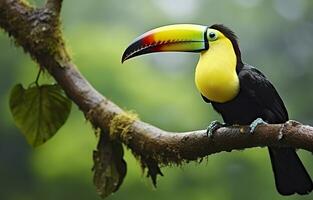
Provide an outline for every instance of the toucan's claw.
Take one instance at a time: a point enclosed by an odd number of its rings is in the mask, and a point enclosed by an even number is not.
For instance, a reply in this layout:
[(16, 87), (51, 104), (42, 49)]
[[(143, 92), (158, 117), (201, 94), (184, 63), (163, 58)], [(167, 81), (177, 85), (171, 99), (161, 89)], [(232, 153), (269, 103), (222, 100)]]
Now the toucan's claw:
[(267, 122), (265, 122), (262, 118), (258, 118), (256, 119), (251, 123), (249, 127), (250, 127), (250, 129), (249, 133), (252, 134), (253, 134), (258, 125), (265, 124), (267, 124)]
[(218, 122), (220, 121), (215, 120), (211, 122), (207, 128), (206, 133), (207, 137), (209, 137), (209, 138), (213, 136), (214, 132), (218, 129), (225, 126), (227, 124), (223, 123)]

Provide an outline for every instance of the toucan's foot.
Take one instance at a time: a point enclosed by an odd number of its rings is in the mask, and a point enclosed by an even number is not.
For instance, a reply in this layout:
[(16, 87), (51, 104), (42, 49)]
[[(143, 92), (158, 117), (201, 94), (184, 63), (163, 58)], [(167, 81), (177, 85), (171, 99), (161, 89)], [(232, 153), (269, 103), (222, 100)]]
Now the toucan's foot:
[(267, 122), (265, 122), (262, 118), (258, 118), (256, 119), (251, 123), (249, 127), (250, 127), (250, 129), (249, 133), (252, 134), (253, 134), (258, 125), (265, 124), (267, 124)]
[(226, 124), (218, 122), (220, 121), (215, 120), (211, 122), (207, 128), (206, 132), (207, 136), (208, 137), (212, 137), (213, 133), (218, 129), (225, 126)]

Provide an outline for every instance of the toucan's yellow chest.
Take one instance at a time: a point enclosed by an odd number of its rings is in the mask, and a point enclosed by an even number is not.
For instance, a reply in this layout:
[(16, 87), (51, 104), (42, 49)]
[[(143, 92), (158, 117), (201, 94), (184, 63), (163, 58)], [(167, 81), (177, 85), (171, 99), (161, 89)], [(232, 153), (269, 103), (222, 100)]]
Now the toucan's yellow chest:
[(224, 103), (231, 100), (236, 97), (239, 91), (239, 80), (236, 71), (236, 55), (234, 51), (233, 47), (231, 43), (226, 37), (222, 39), (217, 41), (210, 44), (210, 48), (206, 51), (201, 53), (199, 61), (196, 68), (195, 77), (195, 81), (198, 91), (208, 99), (215, 102)]

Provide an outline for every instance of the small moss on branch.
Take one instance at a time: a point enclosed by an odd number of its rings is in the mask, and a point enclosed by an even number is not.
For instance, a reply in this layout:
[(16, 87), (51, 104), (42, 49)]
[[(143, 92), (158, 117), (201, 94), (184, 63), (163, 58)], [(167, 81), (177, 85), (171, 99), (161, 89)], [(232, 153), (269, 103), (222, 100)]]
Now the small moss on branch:
[(138, 120), (138, 115), (132, 111), (126, 111), (113, 117), (113, 119), (111, 120), (109, 125), (110, 129), (110, 138), (115, 139), (118, 137), (122, 137), (125, 141), (125, 143), (131, 139), (131, 135), (129, 134), (131, 131), (132, 124), (137, 120)]

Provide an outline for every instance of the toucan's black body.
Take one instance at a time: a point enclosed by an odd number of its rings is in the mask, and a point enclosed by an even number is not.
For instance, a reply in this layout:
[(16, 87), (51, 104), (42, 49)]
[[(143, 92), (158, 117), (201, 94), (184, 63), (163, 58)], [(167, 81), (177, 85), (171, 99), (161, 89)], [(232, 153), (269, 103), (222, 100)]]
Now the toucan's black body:
[(232, 100), (225, 103), (220, 103), (212, 102), (212, 105), (216, 111), (222, 115), (223, 119), (226, 124), (234, 124), (247, 125), (252, 123), (255, 119), (260, 118), (269, 123), (285, 123), (288, 119), (288, 114), (283, 102), (273, 86), (260, 71), (253, 67), (245, 64), (238, 70), (238, 75), (240, 83), (240, 90), (237, 96)]
[[(242, 63), (239, 48), (235, 36), (231, 31), (224, 27), (215, 25), (214, 28), (219, 30), (223, 33), (228, 36), (232, 43), (237, 57), (237, 64), (236, 71), (238, 75), (240, 84), (240, 90), (237, 96), (231, 101), (224, 103), (211, 102), (212, 105), (215, 110), (222, 115), (224, 122), (228, 125), (238, 124), (239, 125), (250, 125), (256, 118), (261, 118), (268, 123), (285, 123), (288, 119), (288, 114), (283, 102), (276, 90), (270, 82), (260, 71), (253, 67), (246, 64)], [(281, 195), (290, 195), (295, 193), (302, 194), (307, 194), (312, 191), (313, 187), (312, 181), (298, 156), (293, 148), (286, 148), (268, 147), (275, 179), (276, 188)], [(203, 99), (207, 102), (211, 101), (207, 100), (202, 94)]]

